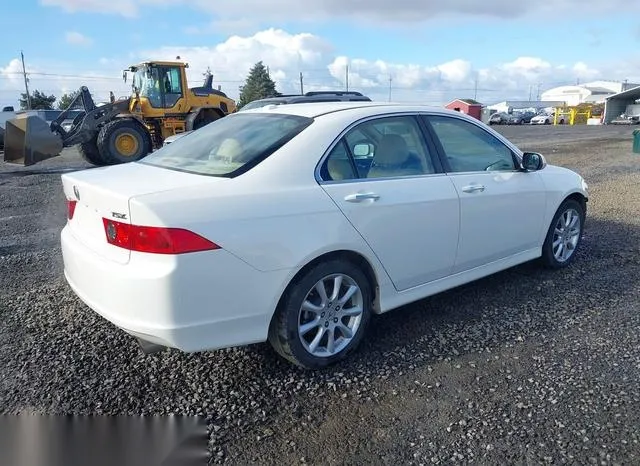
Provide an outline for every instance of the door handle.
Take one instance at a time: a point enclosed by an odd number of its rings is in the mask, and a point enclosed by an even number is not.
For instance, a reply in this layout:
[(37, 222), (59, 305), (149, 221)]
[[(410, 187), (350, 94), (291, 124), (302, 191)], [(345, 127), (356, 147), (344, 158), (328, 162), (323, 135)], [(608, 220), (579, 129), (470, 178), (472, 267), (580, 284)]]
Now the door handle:
[(466, 186), (462, 188), (462, 191), (466, 193), (482, 192), (486, 189), (484, 185), (473, 184), (473, 185)]
[(361, 202), (365, 200), (375, 200), (373, 201), (379, 200), (380, 196), (374, 193), (355, 193), (353, 194), (347, 195), (344, 199), (349, 202)]

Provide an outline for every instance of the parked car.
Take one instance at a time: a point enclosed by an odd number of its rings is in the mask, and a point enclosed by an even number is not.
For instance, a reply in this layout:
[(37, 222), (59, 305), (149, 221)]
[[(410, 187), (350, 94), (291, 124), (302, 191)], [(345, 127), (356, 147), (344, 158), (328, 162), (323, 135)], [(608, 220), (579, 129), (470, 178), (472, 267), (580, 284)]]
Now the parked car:
[[(370, 98), (357, 91), (312, 91), (304, 94), (281, 95), (277, 97), (266, 98), (253, 101), (243, 106), (239, 111), (245, 111), (270, 105), (274, 105), (293, 104), (311, 102), (329, 102), (352, 101), (371, 101)], [(176, 140), (192, 132), (191, 130), (185, 132), (176, 134), (165, 139), (162, 145), (167, 145), (172, 143)]]
[(509, 119), (509, 114), (504, 112), (497, 112), (493, 114), (492, 114), (489, 119), (488, 121), (489, 125), (499, 124), (507, 124), (507, 123)]
[(531, 119), (535, 116), (534, 112), (527, 111), (523, 112), (515, 112), (508, 117), (507, 124), (512, 125), (516, 124), (521, 125), (526, 123), (530, 123)]
[[(549, 125), (553, 123), (554, 119), (555, 113), (542, 113), (535, 116), (530, 120), (530, 124), (535, 125)], [(564, 115), (560, 115), (558, 119), (558, 124), (565, 124), (565, 119)]]
[(636, 125), (640, 124), (640, 115), (627, 115), (625, 112), (618, 117), (612, 120), (610, 124), (619, 125)]
[(94, 311), (138, 339), (147, 352), (170, 346), (189, 353), (268, 341), (280, 356), (302, 367), (316, 369), (341, 361), (358, 347), (373, 316), (534, 259), (553, 269), (567, 267), (576, 258), (585, 222), (588, 193), (584, 179), (569, 169), (547, 164), (542, 154), (522, 151), (492, 128), (461, 112), (424, 106), (358, 102), (286, 105), (235, 113), (212, 123), (137, 162), (63, 174), (62, 183), (68, 206), (68, 220), (61, 234), (65, 278), (73, 290)]

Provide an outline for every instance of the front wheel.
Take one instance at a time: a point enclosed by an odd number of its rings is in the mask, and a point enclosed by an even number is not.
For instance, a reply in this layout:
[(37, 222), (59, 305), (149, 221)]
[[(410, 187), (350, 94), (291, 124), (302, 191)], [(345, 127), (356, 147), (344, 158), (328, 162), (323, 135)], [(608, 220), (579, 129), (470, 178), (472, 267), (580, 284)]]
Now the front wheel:
[(372, 314), (372, 288), (365, 274), (356, 266), (349, 262), (337, 258), (327, 262), (316, 265), (293, 283), (283, 298), (270, 326), (269, 335), (269, 342), (279, 355), (298, 366), (308, 369), (319, 369), (332, 365), (345, 358), (357, 348), (364, 335)]
[(131, 118), (119, 118), (108, 123), (102, 127), (98, 135), (97, 144), (98, 149), (103, 160), (113, 164), (125, 163), (140, 160), (152, 151), (151, 140), (148, 132), (139, 122)]
[(545, 266), (556, 269), (562, 268), (567, 266), (575, 259), (575, 253), (581, 242), (585, 218), (585, 211), (582, 205), (578, 202), (572, 199), (568, 199), (563, 202), (554, 217), (548, 231), (542, 250), (542, 260)]

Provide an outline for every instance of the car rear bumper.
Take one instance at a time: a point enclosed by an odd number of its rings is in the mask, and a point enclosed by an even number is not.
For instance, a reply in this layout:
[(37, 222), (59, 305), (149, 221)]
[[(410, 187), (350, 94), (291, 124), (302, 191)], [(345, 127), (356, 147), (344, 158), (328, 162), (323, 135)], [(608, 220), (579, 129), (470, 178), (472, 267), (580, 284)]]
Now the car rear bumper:
[(91, 309), (127, 333), (147, 342), (188, 352), (210, 350), (266, 341), (270, 321), (289, 271), (261, 272), (223, 250), (172, 256), (132, 253), (130, 262), (124, 266), (97, 254), (85, 246), (66, 225), (61, 234), (61, 243), (65, 277), (72, 290)]

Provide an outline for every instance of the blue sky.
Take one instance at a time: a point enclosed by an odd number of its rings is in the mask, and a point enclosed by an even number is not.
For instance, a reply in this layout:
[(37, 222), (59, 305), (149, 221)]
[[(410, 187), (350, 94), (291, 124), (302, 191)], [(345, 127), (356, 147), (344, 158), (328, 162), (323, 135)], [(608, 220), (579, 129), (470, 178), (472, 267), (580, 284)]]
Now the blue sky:
[(394, 100), (420, 100), (435, 104), (456, 97), (475, 97), (488, 103), (515, 97), (528, 97), (532, 87), (545, 89), (559, 85), (598, 79), (640, 81), (640, 26), (635, 19), (640, 7), (621, 0), (560, 0), (541, 2), (458, 0), (369, 0), (366, 4), (357, 0), (270, 0), (46, 0), (26, 0), (4, 4), (0, 25), (4, 46), (0, 50), (0, 105), (15, 104), (23, 86), (18, 59), (22, 48), (29, 72), (30, 88), (59, 95), (85, 84), (100, 99), (113, 89), (118, 95), (129, 91), (120, 78), (122, 68), (141, 59), (174, 58), (177, 53), (190, 63), (194, 84), (201, 79), (200, 75), (209, 65), (222, 88), (234, 98), (251, 64), (263, 59), (282, 92), (298, 91), (298, 73), (302, 71), (308, 89), (344, 87), (344, 66), (349, 62), (351, 87), (379, 99), (387, 99), (390, 77)]

